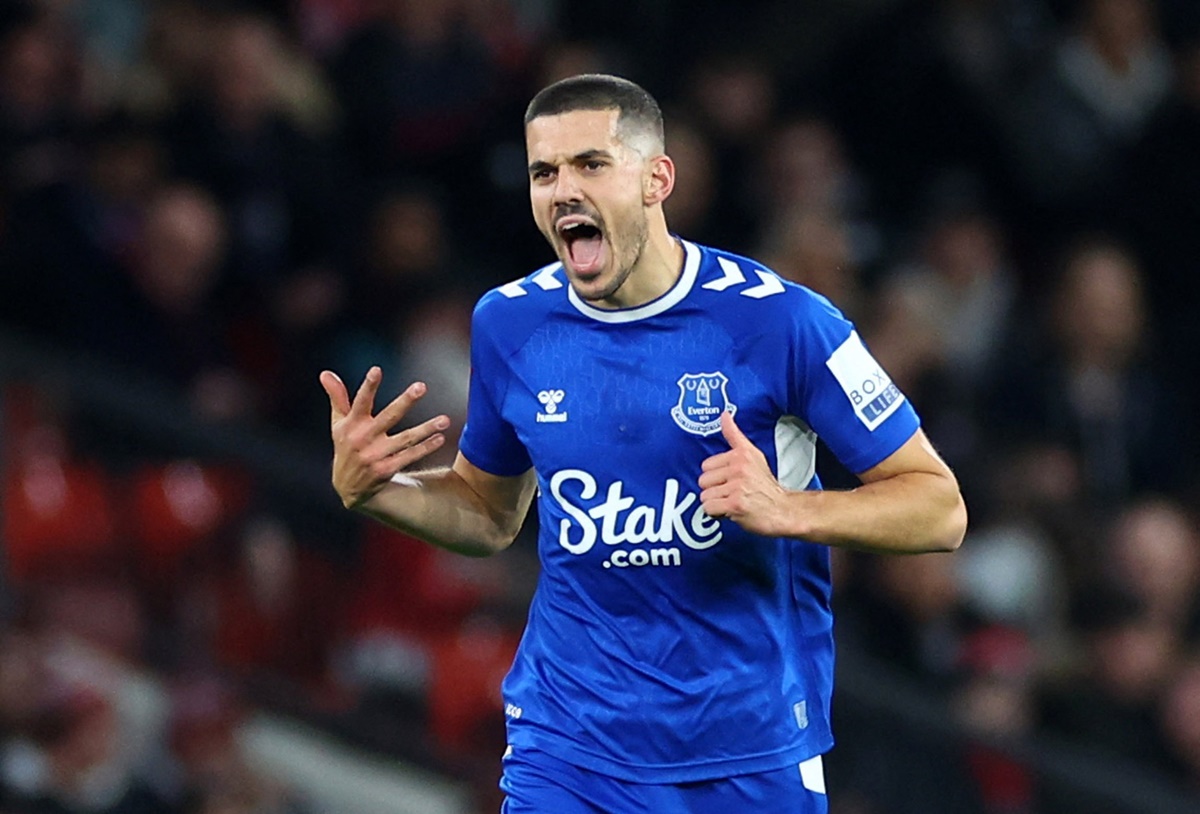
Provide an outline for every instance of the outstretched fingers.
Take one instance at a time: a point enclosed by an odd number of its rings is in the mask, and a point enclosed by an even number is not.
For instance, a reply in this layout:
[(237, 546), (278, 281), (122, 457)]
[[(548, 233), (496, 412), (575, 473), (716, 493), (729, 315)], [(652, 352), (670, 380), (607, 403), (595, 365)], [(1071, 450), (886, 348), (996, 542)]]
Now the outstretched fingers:
[(443, 432), (450, 427), (450, 419), (443, 414), (403, 431), (387, 437), (387, 446), (383, 453), (383, 458), (387, 463), (388, 467), (394, 471), (399, 471), (424, 458), (442, 446), (447, 439)]
[(381, 432), (386, 432), (398, 423), (409, 411), (416, 402), (426, 394), (427, 388), (423, 382), (414, 382), (387, 405), (379, 411), (374, 420)]
[(354, 397), (349, 413), (356, 417), (370, 417), (373, 410), (375, 397), (382, 379), (382, 370), (377, 366), (372, 366), (367, 372)]
[(336, 423), (347, 415), (351, 408), (351, 404), (347, 389), (344, 383), (337, 374), (329, 370), (321, 371), (319, 378), (320, 383), (330, 399), (331, 413), (331, 423)]

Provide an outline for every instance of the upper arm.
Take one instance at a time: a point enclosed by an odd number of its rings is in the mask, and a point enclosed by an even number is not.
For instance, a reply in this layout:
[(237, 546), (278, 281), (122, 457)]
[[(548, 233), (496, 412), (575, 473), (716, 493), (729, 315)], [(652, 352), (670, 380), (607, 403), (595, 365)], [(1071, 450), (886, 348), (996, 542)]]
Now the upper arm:
[(907, 473), (924, 473), (947, 478), (957, 488), (957, 481), (952, 471), (936, 451), (922, 429), (918, 428), (909, 439), (894, 452), (875, 465), (857, 474), (862, 483), (870, 483)]
[(826, 299), (806, 289), (793, 290), (791, 306), (775, 315), (789, 335), (788, 376), (783, 409), (806, 422), (845, 468), (858, 473), (876, 466), (910, 439), (921, 423), (912, 405), (870, 353), (851, 322)]
[(532, 469), (515, 476), (494, 475), (472, 464), (460, 451), (452, 466), (452, 470), (466, 484), (479, 500), (500, 531), (510, 542), (519, 531), (530, 506), (536, 485), (536, 479)]

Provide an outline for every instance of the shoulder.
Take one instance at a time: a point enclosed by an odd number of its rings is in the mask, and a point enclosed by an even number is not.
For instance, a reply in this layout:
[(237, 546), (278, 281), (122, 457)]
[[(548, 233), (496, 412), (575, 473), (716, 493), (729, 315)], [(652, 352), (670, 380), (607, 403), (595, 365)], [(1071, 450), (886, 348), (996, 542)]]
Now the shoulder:
[(807, 287), (784, 278), (763, 263), (747, 256), (707, 246), (697, 245), (700, 255), (696, 287), (708, 306), (718, 313), (726, 314), (731, 321), (740, 322), (751, 320), (753, 325), (768, 327), (780, 321), (795, 325), (832, 319), (836, 321), (844, 321), (841, 311), (827, 298)]
[(480, 298), (475, 307), (475, 315), (485, 318), (508, 318), (527, 313), (543, 314), (561, 305), (567, 285), (561, 262), (555, 262), (540, 268), (526, 276), (491, 289)]
[(491, 335), (508, 337), (518, 343), (522, 341), (566, 302), (566, 282), (561, 263), (556, 262), (541, 268), (526, 276), (494, 288), (484, 294), (476, 303), (473, 314), (472, 329), (475, 336)]

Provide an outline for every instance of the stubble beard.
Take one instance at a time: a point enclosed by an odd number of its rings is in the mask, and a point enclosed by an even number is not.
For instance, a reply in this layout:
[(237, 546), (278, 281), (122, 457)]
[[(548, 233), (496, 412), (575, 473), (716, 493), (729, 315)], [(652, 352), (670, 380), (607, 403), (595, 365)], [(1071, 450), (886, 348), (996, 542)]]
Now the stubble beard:
[(599, 292), (585, 296), (576, 289), (576, 293), (587, 303), (602, 303), (610, 299), (618, 292), (628, 279), (639, 262), (648, 240), (649, 232), (645, 216), (634, 220), (630, 227), (629, 260), (623, 263), (615, 254), (610, 251), (617, 270), (612, 281)]

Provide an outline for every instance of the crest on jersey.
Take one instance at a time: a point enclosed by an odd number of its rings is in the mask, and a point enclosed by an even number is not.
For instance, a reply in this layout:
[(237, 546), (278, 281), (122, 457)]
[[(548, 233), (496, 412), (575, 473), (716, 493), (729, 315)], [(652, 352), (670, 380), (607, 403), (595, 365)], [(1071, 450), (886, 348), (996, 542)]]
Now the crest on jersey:
[(737, 407), (730, 402), (726, 390), (728, 377), (719, 371), (711, 373), (685, 374), (677, 381), (680, 391), (679, 402), (671, 409), (671, 416), (678, 426), (689, 433), (701, 436), (707, 436), (720, 432), (720, 417), (722, 412), (734, 413)]

